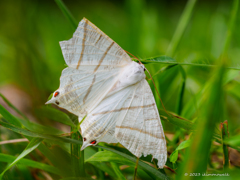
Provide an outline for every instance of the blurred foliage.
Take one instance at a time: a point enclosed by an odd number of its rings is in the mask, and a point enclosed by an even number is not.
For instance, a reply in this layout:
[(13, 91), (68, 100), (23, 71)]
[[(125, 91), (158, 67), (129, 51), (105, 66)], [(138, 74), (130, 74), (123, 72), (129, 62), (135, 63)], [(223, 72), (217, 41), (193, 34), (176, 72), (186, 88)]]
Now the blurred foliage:
[[(166, 135), (169, 156), (167, 166), (164, 170), (158, 170), (154, 167), (155, 161), (151, 162), (151, 156), (140, 158), (137, 173), (137, 179), (162, 179), (167, 178), (188, 179), (208, 179), (208, 176), (188, 176), (192, 173), (227, 173), (231, 176), (215, 177), (219, 179), (235, 179), (239, 177), (240, 159), (240, 78), (239, 74), (240, 44), (240, 12), (236, 10), (239, 5), (238, 0), (202, 1), (190, 0), (186, 1), (140, 0), (63, 1), (73, 16), (62, 13), (61, 4), (52, 1), (28, 0), (20, 1), (9, 0), (0, 2), (0, 17), (1, 21), (0, 36), (0, 93), (4, 94), (0, 96), (0, 125), (0, 142), (18, 139), (26, 138), (30, 141), (29, 145), (23, 142), (0, 144), (0, 174), (5, 170), (8, 164), (11, 168), (4, 174), (3, 179), (80, 179), (75, 177), (82, 176), (86, 179), (133, 179), (136, 158), (124, 148), (118, 145), (99, 144), (102, 146), (88, 147), (83, 153), (78, 151), (82, 139), (77, 132), (70, 136), (70, 129), (76, 132), (75, 117), (67, 112), (44, 105), (49, 95), (58, 88), (61, 71), (66, 66), (58, 42), (64, 40), (70, 39), (75, 30), (74, 23), (80, 21), (84, 16), (88, 19), (116, 42), (124, 49), (141, 59), (153, 77), (163, 103), (168, 113), (164, 109), (151, 81), (149, 81), (157, 103)], [(19, 161), (12, 167), (12, 163), (17, 156)], [(220, 123), (227, 120), (227, 127)], [(224, 159), (230, 160), (230, 166)]]

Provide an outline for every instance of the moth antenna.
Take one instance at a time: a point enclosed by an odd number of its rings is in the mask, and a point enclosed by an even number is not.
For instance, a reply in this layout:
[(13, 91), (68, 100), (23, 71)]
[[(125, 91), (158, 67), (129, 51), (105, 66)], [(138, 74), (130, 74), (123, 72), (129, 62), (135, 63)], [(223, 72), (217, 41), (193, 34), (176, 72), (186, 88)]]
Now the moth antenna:
[(125, 52), (129, 54), (139, 61), (140, 65), (141, 64), (143, 63), (135, 56), (129, 52), (125, 50)]
[(154, 81), (150, 73), (147, 69), (148, 68), (145, 68), (149, 75), (151, 80), (152, 80), (153, 84), (158, 96), (165, 111), (170, 117), (172, 117), (167, 111), (163, 103), (161, 98), (160, 97), (159, 93), (157, 89)]

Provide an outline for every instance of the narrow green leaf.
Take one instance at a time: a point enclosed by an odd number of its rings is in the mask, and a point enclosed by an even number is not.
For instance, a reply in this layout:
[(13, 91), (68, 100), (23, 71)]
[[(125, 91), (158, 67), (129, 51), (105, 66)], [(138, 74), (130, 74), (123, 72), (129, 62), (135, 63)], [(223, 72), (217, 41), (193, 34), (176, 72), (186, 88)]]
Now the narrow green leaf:
[(167, 51), (167, 55), (172, 56), (174, 53), (176, 49), (183, 34), (184, 30), (185, 30), (188, 23), (192, 14), (193, 9), (197, 0), (188, 0), (188, 1), (183, 12), (181, 16), (177, 27), (173, 36), (170, 44)]
[(183, 97), (185, 88), (186, 78), (186, 74), (183, 68), (181, 67), (183, 66), (179, 66), (179, 70), (182, 77), (181, 86), (180, 84), (180, 89), (177, 101), (177, 106), (176, 110), (177, 114), (181, 115), (181, 113), (183, 105)]
[[(58, 175), (62, 173), (56, 168), (52, 166), (42, 163), (38, 162), (28, 159), (23, 158), (21, 159), (17, 162), (17, 164), (21, 164), (25, 166), (29, 166), (30, 167), (39, 169), (43, 170), (47, 172), (53, 173)], [(0, 162), (5, 162), (10, 163), (16, 160), (16, 157), (14, 156), (1, 153), (0, 154)]]
[[(216, 65), (201, 63), (194, 63), (180, 62), (176, 62), (174, 59), (170, 58), (168, 60), (164, 61), (157, 61), (158, 57), (154, 57), (156, 58), (145, 59), (139, 60), (144, 64), (156, 64), (154, 63), (163, 64), (178, 65), (180, 65), (185, 66), (183, 65), (191, 66), (206, 67), (212, 68), (216, 68), (218, 66)], [(240, 70), (240, 67), (224, 67), (225, 69), (236, 70)]]
[(233, 136), (229, 138), (224, 139), (224, 141), (223, 142), (229, 145), (237, 147), (238, 146), (240, 146), (240, 135), (235, 135), (237, 136)]
[(75, 125), (67, 114), (61, 111), (50, 106), (45, 106), (43, 107), (42, 107), (36, 110), (36, 113), (40, 115), (42, 116), (40, 117), (45, 117), (47, 118), (61, 123), (64, 124), (74, 127), (75, 127)]
[(0, 120), (0, 125), (2, 125), (2, 126), (11, 130), (15, 132), (23, 135), (32, 137), (48, 139), (60, 142), (70, 143), (81, 144), (83, 143), (80, 141), (78, 141), (73, 139), (62, 137), (55, 136), (46, 134), (42, 134), (40, 133), (34, 132), (21, 128), (15, 126), (11, 124), (4, 122)]
[(33, 131), (34, 132), (48, 134), (54, 135), (63, 134), (64, 132), (60, 130), (55, 128), (56, 127), (46, 126), (42, 125), (34, 122), (28, 121), (18, 118), (19, 121), (21, 122), (22, 126), (29, 130)]
[[(73, 169), (74, 172), (76, 177), (86, 177), (85, 169), (84, 158), (84, 150), (80, 152), (81, 146), (80, 144), (71, 144), (71, 162)], [(71, 138), (82, 142), (82, 137), (78, 130), (79, 130), (79, 126), (78, 125), (74, 127), (71, 127), (71, 132), (74, 132), (71, 134)], [(73, 124), (78, 124), (78, 118), (74, 116), (73, 115), (72, 120), (75, 123)]]
[(132, 166), (134, 167), (135, 165), (135, 163), (130, 160), (126, 158), (122, 158), (122, 156), (116, 155), (116, 154), (109, 151), (100, 151), (96, 153), (91, 157), (84, 162), (114, 162), (120, 164)]
[(25, 149), (12, 163), (8, 165), (5, 169), (0, 175), (0, 180), (3, 177), (4, 173), (14, 165), (20, 160), (35, 149), (37, 148), (42, 141), (44, 139), (38, 138), (33, 138), (29, 143), (27, 147)]
[(1, 105), (0, 106), (0, 114), (12, 124), (19, 127), (23, 127), (22, 126), (18, 119), (15, 117), (10, 113)]
[(52, 127), (48, 127), (35, 123), (32, 122), (27, 119), (21, 119), (17, 117), (14, 116), (9, 112), (1, 105), (0, 106), (0, 114), (10, 123), (18, 127), (25, 127), (32, 131), (40, 133), (45, 132), (45, 133), (48, 132), (52, 134), (62, 134), (62, 131), (61, 131), (57, 129)]
[(14, 110), (21, 116), (26, 120), (28, 120), (28, 118), (20, 111), (9, 101), (4, 97), (6, 96), (3, 96), (0, 92), (0, 95), (2, 98), (8, 105), (10, 107)]
[(116, 174), (118, 179), (125, 180), (126, 180), (126, 179), (120, 170), (118, 165), (115, 163), (110, 161), (110, 163), (113, 169)]
[[(172, 58), (165, 55), (160, 55), (162, 56), (152, 57), (154, 58), (140, 59), (140, 60), (143, 64), (154, 63), (162, 63), (166, 64), (171, 63), (177, 63), (175, 59)], [(133, 60), (137, 62), (139, 61), (135, 59), (134, 59)]]
[[(201, 90), (195, 97), (195, 98), (190, 99), (189, 101), (184, 107), (181, 114), (183, 117), (190, 118), (199, 110), (198, 107), (206, 106), (205, 105), (205, 99), (201, 97), (209, 91), (211, 91), (212, 85), (215, 79), (217, 78), (218, 74), (214, 73), (214, 71), (213, 70), (213, 74), (210, 80), (206, 82), (204, 86)], [(226, 72), (224, 77), (223, 80), (223, 85), (225, 85), (231, 81), (239, 75), (239, 72), (237, 71), (231, 70)]]
[(109, 164), (108, 162), (96, 162), (92, 161), (90, 162), (86, 162), (89, 163), (96, 167), (98, 172), (98, 174), (100, 170), (102, 174), (99, 174), (99, 179), (103, 179), (104, 180), (106, 178), (104, 174), (105, 171), (109, 176), (110, 176), (114, 178), (117, 176), (110, 165)]
[(178, 170), (178, 174), (177, 179), (191, 179), (191, 176), (185, 176), (185, 173), (203, 173), (207, 170), (208, 158), (214, 132), (214, 129), (217, 123), (221, 120), (222, 116), (222, 104), (223, 97), (222, 88), (224, 72), (224, 64), (221, 64), (217, 70), (215, 78), (212, 83), (209, 91), (201, 97), (205, 100), (205, 107), (209, 108), (202, 108), (201, 115), (198, 119), (196, 128), (196, 132), (194, 134), (191, 145), (185, 155), (184, 161)]
[[(66, 138), (43, 134), (33, 132), (20, 128), (14, 126), (8, 123), (4, 122), (0, 120), (0, 125), (1, 125), (13, 131), (27, 136), (34, 137), (44, 138), (61, 142), (69, 143), (82, 144), (82, 142), (77, 140), (73, 139)], [(168, 179), (168, 177), (154, 168), (147, 164), (139, 160), (139, 167), (143, 168), (150, 176), (156, 179)], [(101, 148), (115, 153), (121, 155), (121, 156), (126, 158), (134, 163), (136, 162), (136, 157), (133, 157), (118, 151), (107, 147), (96, 145), (95, 148)]]
[(77, 29), (78, 24), (77, 22), (71, 13), (62, 1), (63, 0), (55, 0), (56, 3), (61, 10), (62, 12), (69, 21), (74, 29), (74, 30)]
[(167, 111), (167, 114), (166, 111), (163, 109), (159, 109), (159, 113), (162, 121), (163, 120), (169, 122), (181, 128), (188, 130), (193, 130), (195, 129), (194, 125), (195, 127), (194, 123), (186, 119), (175, 114), (171, 112)]
[[(104, 151), (98, 152), (96, 156), (92, 156), (94, 157), (88, 159), (88, 161), (112, 161), (116, 163), (122, 163), (130, 165), (134, 167), (137, 159), (136, 157), (133, 157), (118, 151), (110, 148), (101, 146), (97, 146), (97, 147), (101, 147), (103, 149), (108, 150), (108, 151)], [(146, 173), (154, 179), (169, 179), (166, 175), (160, 172), (156, 169), (149, 165), (145, 163), (141, 160), (139, 160), (139, 165), (138, 163), (139, 168), (143, 169)], [(101, 153), (107, 153), (109, 154), (106, 156), (98, 155)], [(121, 155), (119, 156), (115, 155), (116, 154)], [(112, 152), (115, 153), (115, 154), (110, 153)], [(108, 153), (109, 150), (110, 152)], [(122, 158), (123, 156), (124, 158)]]
[[(228, 145), (227, 146), (224, 142), (222, 145), (223, 145), (223, 156), (224, 154), (223, 162), (224, 168), (229, 168), (230, 164), (229, 154)], [(223, 141), (227, 138), (229, 137), (228, 126), (228, 121), (224, 121), (222, 124), (221, 122), (222, 139)]]
[(54, 145), (54, 143), (51, 147), (48, 143), (44, 142), (45, 143), (41, 143), (38, 147), (38, 149), (51, 163), (55, 167), (60, 171), (60, 175), (63, 177), (68, 177), (72, 176), (73, 173), (70, 165), (69, 165), (71, 160), (70, 157), (69, 152), (67, 152), (61, 148), (57, 145)]
[(239, 0), (234, 0), (233, 2), (231, 14), (229, 23), (228, 28), (226, 39), (225, 39), (223, 51), (221, 56), (223, 57), (221, 58), (226, 58), (227, 51), (230, 45), (231, 40), (232, 36), (232, 31), (233, 31), (236, 19), (237, 11), (238, 13), (239, 4)]
[[(84, 163), (84, 151), (80, 151), (81, 147), (81, 145), (77, 144), (71, 144), (71, 163), (75, 177), (84, 177), (86, 176), (85, 172)], [(73, 139), (82, 141), (82, 138), (78, 131), (74, 133), (72, 133), (71, 138)], [(74, 131), (74, 128), (72, 128), (71, 131)]]

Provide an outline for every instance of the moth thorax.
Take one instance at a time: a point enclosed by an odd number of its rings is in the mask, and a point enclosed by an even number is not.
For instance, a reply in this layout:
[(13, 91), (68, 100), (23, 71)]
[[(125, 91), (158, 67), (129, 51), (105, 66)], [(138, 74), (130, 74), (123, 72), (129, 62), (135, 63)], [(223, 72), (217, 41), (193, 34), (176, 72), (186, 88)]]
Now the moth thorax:
[(145, 79), (146, 76), (144, 71), (145, 67), (144, 66), (133, 61), (134, 62), (130, 62), (132, 63), (128, 65), (122, 73), (121, 77), (120, 78), (120, 86), (125, 87), (129, 86), (130, 85), (136, 84), (136, 83), (141, 81), (141, 80)]

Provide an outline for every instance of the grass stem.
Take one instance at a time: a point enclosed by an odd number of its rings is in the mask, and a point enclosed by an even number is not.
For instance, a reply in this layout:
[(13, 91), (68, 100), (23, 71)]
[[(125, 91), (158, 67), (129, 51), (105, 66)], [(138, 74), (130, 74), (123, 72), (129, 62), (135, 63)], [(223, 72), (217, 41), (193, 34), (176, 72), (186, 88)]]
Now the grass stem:
[(192, 11), (197, 0), (188, 0), (188, 1), (184, 10), (180, 18), (179, 22), (172, 39), (170, 44), (167, 50), (167, 53), (165, 53), (169, 56), (173, 56), (181, 38), (186, 27), (192, 14)]
[(136, 180), (137, 178), (137, 170), (139, 159), (140, 158), (137, 158), (136, 163), (134, 170), (134, 175), (133, 180)]
[[(224, 169), (225, 169), (229, 168), (230, 162), (229, 156), (229, 152), (228, 145), (227, 146), (224, 142), (223, 145), (223, 165)], [(221, 124), (222, 139), (223, 141), (229, 137), (228, 126), (228, 122), (227, 120), (222, 123)]]
[(55, 0), (56, 3), (61, 10), (62, 12), (69, 21), (74, 29), (75, 30), (77, 28), (78, 24), (76, 20), (73, 16), (72, 14), (65, 5), (62, 1), (63, 0)]

